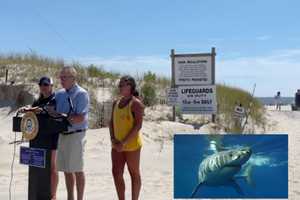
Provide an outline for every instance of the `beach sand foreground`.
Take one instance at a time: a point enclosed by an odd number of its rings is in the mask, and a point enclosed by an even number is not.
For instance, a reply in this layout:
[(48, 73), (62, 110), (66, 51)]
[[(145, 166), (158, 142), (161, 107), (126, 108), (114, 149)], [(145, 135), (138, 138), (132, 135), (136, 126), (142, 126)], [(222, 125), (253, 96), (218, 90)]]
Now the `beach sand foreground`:
[[(163, 121), (159, 123), (155, 122), (147, 121), (143, 124), (144, 144), (142, 151), (141, 163), (142, 179), (142, 189), (140, 199), (147, 200), (160, 200), (173, 199), (173, 150), (172, 135), (176, 132), (199, 132), (199, 130), (194, 130), (191, 125), (186, 125), (175, 122), (171, 122)], [(100, 129), (90, 130), (87, 132), (86, 165), (86, 180), (85, 199), (91, 200), (96, 199), (106, 199), (113, 200), (117, 199), (112, 177), (111, 173), (110, 146), (109, 135), (107, 127)], [(289, 199), (294, 200), (300, 199), (300, 125), (300, 112), (284, 111), (280, 112), (268, 109), (267, 114), (268, 121), (274, 125), (267, 133), (288, 133), (289, 137)], [(14, 139), (14, 135), (11, 131), (12, 118), (12, 114), (8, 115), (9, 107), (2, 107), (0, 110), (0, 125), (1, 129), (0, 140), (0, 180), (2, 184), (0, 186), (0, 199), (9, 199), (9, 192), (10, 170), (13, 153), (13, 145), (7, 144)], [(18, 164), (19, 154), (19, 146), (17, 146), (17, 151), (14, 169), (14, 177), (12, 187), (12, 199), (17, 200), (22, 200), (27, 199), (27, 177), (28, 167), (23, 165)], [(58, 189), (58, 199), (66, 199), (66, 192), (63, 174), (60, 172), (60, 179)], [(127, 182), (126, 195), (127, 199), (130, 199), (130, 178), (126, 170), (125, 181)], [(21, 138), (19, 133), (18, 138)]]

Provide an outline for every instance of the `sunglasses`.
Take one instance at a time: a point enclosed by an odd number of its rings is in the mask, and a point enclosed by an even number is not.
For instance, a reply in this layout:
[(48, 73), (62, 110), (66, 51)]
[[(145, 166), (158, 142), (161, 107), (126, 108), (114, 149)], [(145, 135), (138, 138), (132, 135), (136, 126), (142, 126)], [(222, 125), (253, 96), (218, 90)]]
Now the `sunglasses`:
[(44, 83), (38, 85), (41, 86), (46, 86), (46, 87), (50, 86), (50, 84)]
[(121, 84), (119, 84), (118, 87), (121, 88), (129, 85), (131, 84), (125, 83)]

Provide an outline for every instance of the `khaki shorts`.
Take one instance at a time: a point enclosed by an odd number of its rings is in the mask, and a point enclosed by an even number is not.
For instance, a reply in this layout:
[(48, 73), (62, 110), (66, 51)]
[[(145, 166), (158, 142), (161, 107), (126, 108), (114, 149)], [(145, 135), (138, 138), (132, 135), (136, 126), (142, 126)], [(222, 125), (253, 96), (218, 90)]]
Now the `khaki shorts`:
[(57, 152), (57, 167), (58, 171), (69, 172), (83, 172), (84, 168), (84, 152), (86, 141), (85, 136), (85, 132), (79, 132), (72, 134), (68, 135), (64, 135), (60, 134), (59, 136)]

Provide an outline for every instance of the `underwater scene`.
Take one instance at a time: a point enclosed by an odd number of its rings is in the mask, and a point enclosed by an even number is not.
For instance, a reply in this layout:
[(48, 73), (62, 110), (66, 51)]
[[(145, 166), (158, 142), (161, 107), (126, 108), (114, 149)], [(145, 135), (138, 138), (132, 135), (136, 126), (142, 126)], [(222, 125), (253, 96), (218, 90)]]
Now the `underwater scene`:
[(176, 134), (174, 138), (174, 198), (186, 199), (191, 198), (288, 198), (288, 134), (248, 135), (239, 135), (235, 134), (223, 135), (190, 135)]

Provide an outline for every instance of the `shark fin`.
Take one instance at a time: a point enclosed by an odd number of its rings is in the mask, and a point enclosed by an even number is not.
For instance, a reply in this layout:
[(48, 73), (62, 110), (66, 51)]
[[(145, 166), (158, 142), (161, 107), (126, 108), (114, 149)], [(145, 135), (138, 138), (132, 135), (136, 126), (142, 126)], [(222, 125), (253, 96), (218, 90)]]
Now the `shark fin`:
[(253, 167), (252, 165), (248, 164), (245, 169), (243, 174), (241, 176), (235, 177), (238, 178), (244, 178), (246, 180), (247, 184), (253, 187), (255, 187), (255, 183), (252, 179), (252, 175)]
[(255, 183), (252, 179), (252, 173), (253, 169), (252, 165), (248, 165), (245, 170), (246, 178), (247, 183), (253, 187), (255, 186)]
[(194, 198), (197, 192), (202, 184), (202, 182), (198, 184), (194, 189), (191, 195), (191, 198)]
[(243, 195), (244, 195), (244, 193), (239, 185), (233, 180), (230, 182), (230, 186), (231, 186), (235, 189), (238, 194)]

